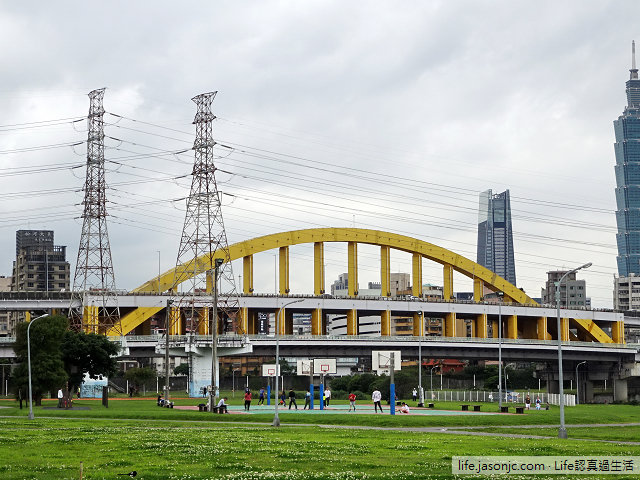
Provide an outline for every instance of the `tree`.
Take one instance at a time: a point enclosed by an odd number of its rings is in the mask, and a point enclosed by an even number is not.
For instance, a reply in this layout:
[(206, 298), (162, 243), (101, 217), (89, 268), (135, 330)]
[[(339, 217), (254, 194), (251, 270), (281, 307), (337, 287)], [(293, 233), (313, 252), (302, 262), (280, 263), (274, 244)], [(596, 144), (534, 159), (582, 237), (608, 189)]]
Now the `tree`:
[(126, 371), (124, 377), (125, 379), (133, 384), (136, 390), (137, 390), (146, 382), (156, 377), (156, 371), (148, 367), (143, 367), (139, 368), (132, 368)]
[(95, 380), (101, 376), (113, 376), (117, 370), (116, 356), (120, 349), (119, 345), (109, 340), (106, 336), (90, 333), (78, 332), (66, 330), (60, 347), (65, 369), (69, 377), (71, 391), (75, 391), (81, 384), (86, 373)]
[(181, 364), (175, 367), (174, 370), (174, 374), (177, 375), (188, 375), (189, 373), (189, 364), (187, 363), (181, 363)]
[[(56, 315), (38, 319), (29, 330), (31, 353), (32, 391), (36, 405), (41, 405), (41, 400), (44, 393), (56, 390), (64, 386), (68, 376), (64, 368), (60, 346), (65, 332), (68, 327), (68, 321), (65, 317)], [(14, 351), (20, 364), (14, 371), (14, 381), (17, 389), (21, 390), (23, 399), (28, 396), (28, 363), (27, 330), (29, 323), (24, 322), (17, 325), (16, 332), (16, 341), (14, 345)]]
[(280, 374), (283, 375), (291, 375), (297, 372), (297, 368), (295, 368), (288, 363), (284, 358), (280, 358)]

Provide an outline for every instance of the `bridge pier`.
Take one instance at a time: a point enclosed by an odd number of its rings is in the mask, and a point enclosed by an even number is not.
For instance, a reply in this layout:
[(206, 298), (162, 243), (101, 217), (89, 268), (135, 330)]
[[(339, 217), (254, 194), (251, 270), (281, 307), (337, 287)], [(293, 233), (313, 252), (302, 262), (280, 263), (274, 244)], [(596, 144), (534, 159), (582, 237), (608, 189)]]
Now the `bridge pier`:
[(627, 379), (614, 379), (614, 402), (628, 402), (628, 386)]

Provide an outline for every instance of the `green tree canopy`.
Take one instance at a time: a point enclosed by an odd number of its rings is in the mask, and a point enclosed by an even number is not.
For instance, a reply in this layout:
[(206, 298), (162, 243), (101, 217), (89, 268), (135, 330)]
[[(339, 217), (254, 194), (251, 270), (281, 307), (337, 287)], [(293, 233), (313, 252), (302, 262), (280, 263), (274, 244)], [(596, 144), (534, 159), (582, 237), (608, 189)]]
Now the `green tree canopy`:
[(174, 374), (177, 375), (188, 375), (189, 373), (189, 364), (187, 363), (181, 363), (181, 364), (175, 367), (174, 370)]
[[(67, 373), (64, 368), (60, 347), (64, 334), (68, 327), (68, 321), (65, 317), (55, 315), (34, 320), (29, 332), (31, 349), (31, 364), (33, 397), (37, 405), (40, 405), (43, 394), (64, 387), (68, 377)], [(17, 325), (16, 332), (16, 341), (14, 345), (14, 350), (20, 364), (14, 372), (14, 380), (16, 387), (22, 391), (23, 398), (28, 397), (27, 330), (29, 323), (24, 322)]]
[(80, 386), (86, 372), (94, 380), (100, 376), (112, 376), (116, 373), (117, 367), (116, 356), (120, 349), (119, 345), (109, 340), (106, 336), (90, 333), (78, 332), (67, 330), (64, 334), (61, 345), (62, 357), (65, 369), (69, 377), (70, 387), (73, 391)]

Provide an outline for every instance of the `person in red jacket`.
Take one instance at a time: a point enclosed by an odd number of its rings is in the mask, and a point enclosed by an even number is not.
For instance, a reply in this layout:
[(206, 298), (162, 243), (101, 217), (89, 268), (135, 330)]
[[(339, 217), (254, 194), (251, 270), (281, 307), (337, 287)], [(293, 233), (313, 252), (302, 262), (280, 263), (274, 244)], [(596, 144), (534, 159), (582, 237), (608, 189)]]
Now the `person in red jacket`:
[(356, 405), (355, 400), (356, 402), (356, 396), (354, 393), (350, 392), (348, 396), (348, 399), (350, 403), (349, 408), (349, 412), (353, 409), (354, 412), (356, 409)]
[(244, 401), (245, 411), (249, 411), (252, 398), (251, 390), (247, 389), (244, 396)]

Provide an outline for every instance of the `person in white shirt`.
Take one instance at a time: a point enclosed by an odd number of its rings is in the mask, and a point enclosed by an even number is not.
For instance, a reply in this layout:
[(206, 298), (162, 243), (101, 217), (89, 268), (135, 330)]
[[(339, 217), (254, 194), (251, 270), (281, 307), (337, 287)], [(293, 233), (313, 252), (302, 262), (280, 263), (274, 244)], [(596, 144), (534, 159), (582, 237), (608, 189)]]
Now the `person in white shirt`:
[(382, 398), (381, 392), (377, 389), (375, 389), (372, 393), (372, 400), (374, 404), (375, 413), (377, 413), (377, 409), (380, 408), (380, 412), (383, 413), (383, 411), (380, 403)]
[(400, 410), (400, 412), (405, 414), (409, 414), (410, 412), (409, 406), (404, 402), (403, 401)]
[(329, 406), (330, 402), (331, 394), (331, 392), (328, 388), (324, 390), (325, 400), (325, 406)]
[(225, 397), (221, 398), (217, 405), (218, 411), (218, 413), (222, 414), (223, 413), (228, 413), (228, 406), (226, 402), (227, 398), (228, 397)]

